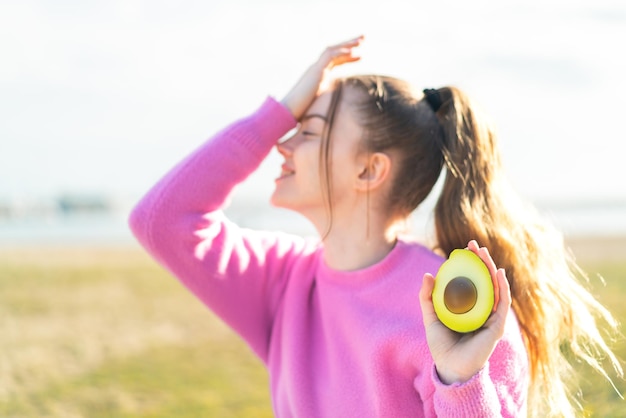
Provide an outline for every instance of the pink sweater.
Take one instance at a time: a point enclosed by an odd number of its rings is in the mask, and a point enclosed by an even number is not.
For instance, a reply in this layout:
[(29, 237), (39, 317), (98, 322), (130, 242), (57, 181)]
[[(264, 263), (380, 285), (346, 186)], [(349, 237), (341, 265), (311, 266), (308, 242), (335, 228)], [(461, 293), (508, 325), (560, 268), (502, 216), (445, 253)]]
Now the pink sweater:
[(319, 242), (276, 232), (264, 232), (242, 229), (228, 220), (221, 211), (232, 189), (256, 169), (280, 137), (296, 125), (296, 121), (280, 103), (268, 98), (258, 111), (226, 128), (184, 160), (151, 189), (134, 209), (130, 218), (131, 229), (148, 252), (174, 275), (205, 304), (243, 337), (269, 370), (273, 406), (277, 417), (494, 417), (525, 416), (528, 370), (527, 357), (518, 325), (513, 315), (508, 319), (506, 332), (486, 366), (470, 380), (462, 384), (445, 385), (439, 380), (426, 342), (418, 295), (424, 272), (436, 273), (443, 259), (418, 244), (401, 240), (386, 258), (377, 264), (358, 271), (335, 271), (325, 265), (322, 258), (323, 248)]

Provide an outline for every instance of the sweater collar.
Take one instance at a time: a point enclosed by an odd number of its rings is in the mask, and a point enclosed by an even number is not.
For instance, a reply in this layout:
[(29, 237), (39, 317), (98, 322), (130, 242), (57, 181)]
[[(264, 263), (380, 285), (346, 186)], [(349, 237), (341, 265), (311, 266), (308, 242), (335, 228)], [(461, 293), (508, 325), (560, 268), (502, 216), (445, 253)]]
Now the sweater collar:
[(319, 256), (317, 274), (317, 279), (323, 282), (335, 283), (350, 286), (362, 285), (388, 276), (395, 271), (400, 270), (405, 267), (402, 261), (410, 250), (410, 246), (404, 241), (399, 238), (395, 245), (385, 258), (378, 262), (370, 266), (357, 270), (343, 271), (333, 269), (327, 266), (323, 259), (323, 250), (319, 252)]

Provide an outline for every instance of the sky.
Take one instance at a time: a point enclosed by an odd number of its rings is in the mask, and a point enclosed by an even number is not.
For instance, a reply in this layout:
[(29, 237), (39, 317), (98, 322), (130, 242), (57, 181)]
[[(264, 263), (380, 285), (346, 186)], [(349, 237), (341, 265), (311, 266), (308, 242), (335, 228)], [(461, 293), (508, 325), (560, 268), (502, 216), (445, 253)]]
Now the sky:
[[(269, 94), (280, 99), (326, 46), (364, 33), (366, 39), (361, 49), (362, 61), (339, 69), (336, 74), (379, 73), (407, 79), (420, 88), (454, 85), (464, 90), (488, 112), (497, 129), (508, 176), (521, 194), (533, 200), (552, 199), (579, 200), (626, 199), (623, 169), (624, 119), (626, 112), (626, 2), (597, 0), (574, 1), (352, 1), (244, 0), (222, 1), (153, 1), (1, 0), (0, 9), (0, 198), (16, 199), (65, 194), (105, 194), (135, 200), (169, 168), (222, 127), (254, 110)], [(270, 193), (282, 162), (275, 151), (241, 189), (248, 196), (266, 198)]]

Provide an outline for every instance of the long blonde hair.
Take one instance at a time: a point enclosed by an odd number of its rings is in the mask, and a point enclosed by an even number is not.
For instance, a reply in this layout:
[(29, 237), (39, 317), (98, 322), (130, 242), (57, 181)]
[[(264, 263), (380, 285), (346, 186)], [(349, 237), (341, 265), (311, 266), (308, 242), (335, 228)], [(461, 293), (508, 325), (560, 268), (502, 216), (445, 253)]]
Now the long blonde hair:
[[(623, 375), (620, 363), (605, 340), (617, 330), (618, 324), (609, 311), (600, 304), (582, 284), (587, 278), (567, 251), (561, 234), (518, 197), (506, 181), (494, 132), (488, 121), (461, 91), (450, 86), (436, 90), (442, 104), (436, 113), (421, 94), (416, 94), (408, 83), (394, 78), (374, 75), (349, 77), (338, 83), (337, 96), (345, 86), (360, 92), (359, 99), (349, 105), (356, 107), (365, 131), (364, 147), (373, 152), (395, 149), (401, 157), (395, 183), (387, 200), (388, 211), (407, 217), (430, 193), (441, 173), (445, 172), (445, 180), (435, 208), (434, 221), (438, 248), (448, 255), (456, 248), (464, 248), (472, 238), (487, 247), (497, 265), (506, 269), (513, 297), (512, 307), (518, 319), (529, 357), (531, 376), (529, 399), (529, 415), (534, 416), (574, 416), (581, 406), (574, 396), (575, 375), (570, 363), (583, 361), (611, 381), (601, 362), (608, 360), (618, 375)], [(330, 111), (335, 112), (336, 100)]]

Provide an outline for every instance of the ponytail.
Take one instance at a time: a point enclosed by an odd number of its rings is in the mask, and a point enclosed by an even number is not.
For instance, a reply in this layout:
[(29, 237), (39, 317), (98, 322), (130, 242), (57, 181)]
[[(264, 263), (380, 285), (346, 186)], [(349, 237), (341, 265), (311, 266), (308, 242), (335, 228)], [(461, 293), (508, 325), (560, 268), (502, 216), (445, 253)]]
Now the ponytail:
[(454, 248), (464, 248), (472, 238), (488, 248), (496, 264), (506, 269), (511, 288), (513, 309), (518, 319), (529, 356), (531, 371), (531, 387), (529, 395), (529, 411), (532, 416), (573, 416), (580, 405), (568, 389), (570, 383), (566, 376), (574, 377), (570, 364), (581, 360), (610, 380), (600, 361), (607, 357), (618, 375), (622, 375), (621, 366), (599, 329), (601, 323), (611, 332), (616, 332), (618, 324), (612, 316), (580, 283), (580, 279), (588, 280), (567, 252), (561, 235), (538, 215), (533, 208), (522, 203), (505, 180), (495, 136), (486, 119), (461, 91), (447, 87), (437, 90), (441, 105), (435, 109), (440, 128), (440, 145), (446, 169), (443, 187), (435, 207), (434, 222), (438, 247), (448, 256)]

